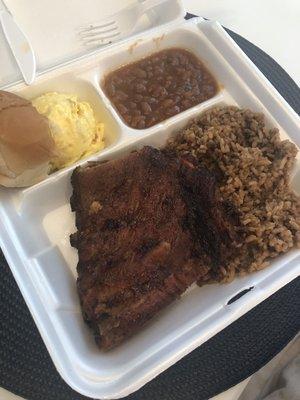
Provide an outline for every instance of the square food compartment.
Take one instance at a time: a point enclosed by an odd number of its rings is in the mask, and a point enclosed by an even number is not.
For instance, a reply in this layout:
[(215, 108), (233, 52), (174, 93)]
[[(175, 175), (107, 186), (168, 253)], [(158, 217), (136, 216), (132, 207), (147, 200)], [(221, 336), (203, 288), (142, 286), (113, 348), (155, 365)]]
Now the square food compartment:
[(66, 72), (52, 77), (50, 79), (42, 75), (41, 77), (37, 78), (36, 83), (30, 86), (18, 85), (14, 91), (14, 88), (10, 89), (12, 91), (16, 94), (21, 96), (31, 101), (32, 100), (46, 93), (54, 92), (78, 96), (77, 97), (78, 101), (89, 103), (92, 108), (93, 109), (96, 121), (104, 123), (104, 135), (105, 147), (96, 153), (86, 156), (75, 162), (73, 165), (65, 167), (49, 175), (44, 181), (49, 181), (57, 176), (65, 173), (76, 166), (102, 153), (105, 154), (109, 153), (113, 148), (119, 144), (122, 139), (122, 128), (115, 119), (105, 102), (94, 86), (89, 80), (77, 73), (70, 72)]
[[(204, 33), (209, 22), (202, 23), (203, 29), (200, 34), (197, 25), (188, 22), (175, 29), (171, 29), (159, 33), (155, 36), (138, 37), (134, 40), (128, 41), (128, 44), (112, 49), (108, 52), (103, 52), (103, 56), (97, 68), (94, 69), (93, 83), (98, 89), (116, 119), (120, 125), (124, 125), (130, 135), (142, 136), (147, 135), (167, 126), (172, 125), (176, 128), (176, 124), (183, 119), (189, 120), (201, 112), (209, 108), (221, 103), (237, 104), (242, 107), (246, 106), (255, 111), (264, 112), (269, 122), (272, 126), (276, 125), (276, 121), (272, 117), (264, 105), (251, 95), (250, 89), (232, 67), (230, 57), (224, 58), (224, 53), (210, 40), (209, 35), (216, 36), (209, 27), (207, 34)], [(128, 126), (103, 89), (103, 85), (106, 77), (109, 73), (122, 67), (138, 61), (148, 56), (163, 50), (171, 48), (181, 48), (187, 50), (196, 56), (204, 65), (216, 80), (219, 86), (219, 90), (215, 96), (176, 114), (148, 128), (142, 129), (135, 129)]]
[[(47, 181), (25, 190), (0, 189), (0, 240), (1, 246), (58, 371), (70, 386), (84, 395), (100, 399), (120, 398), (129, 394), (143, 385), (300, 274), (300, 251), (295, 249), (273, 261), (271, 266), (254, 274), (238, 278), (229, 284), (217, 284), (201, 287), (193, 286), (178, 300), (161, 312), (133, 337), (122, 345), (109, 352), (98, 351), (93, 336), (83, 320), (76, 291), (76, 273), (77, 253), (69, 244), (69, 234), (75, 231), (74, 216), (68, 203), (71, 195), (70, 175), (74, 167), (70, 167), (63, 173), (59, 173)], [(299, 118), (251, 62), (233, 42), (219, 24), (196, 19), (164, 29), (159, 29), (154, 33), (145, 33), (101, 51), (92, 58), (86, 58), (52, 72), (38, 80), (33, 88), (14, 90), (29, 98), (48, 90), (72, 89), (80, 95), (81, 87), (87, 100), (103, 106), (119, 134), (118, 143), (107, 152), (96, 154), (92, 159), (105, 160), (119, 157), (145, 145), (162, 147), (168, 138), (204, 110), (215, 105), (233, 104), (264, 112), (269, 124), (280, 128), (282, 135), (299, 145)], [(127, 127), (121, 120), (101, 90), (99, 83), (109, 70), (164, 48), (175, 45), (192, 51), (204, 62), (222, 86), (220, 94), (211, 102), (203, 103), (146, 130), (137, 131)], [(299, 187), (299, 163), (292, 183)], [(231, 301), (239, 292), (253, 288), (236, 301)]]
[[(189, 27), (176, 30), (170, 30), (165, 32), (159, 36), (140, 39), (138, 38), (132, 43), (107, 55), (102, 59), (97, 72), (97, 82), (100, 92), (107, 100), (115, 114), (116, 119), (128, 127), (128, 129), (136, 131), (135, 133), (144, 135), (154, 131), (167, 124), (177, 121), (185, 116), (195, 114), (218, 103), (224, 99), (229, 100), (230, 95), (224, 89), (223, 81), (228, 77), (224, 75), (223, 70), (217, 55), (205, 37), (199, 37), (198, 33)], [(109, 73), (123, 67), (142, 60), (163, 50), (176, 48), (187, 50), (195, 56), (203, 65), (208, 72), (216, 80), (218, 87), (216, 94), (200, 103), (192, 106), (187, 109), (156, 123), (148, 128), (140, 129), (132, 127), (126, 123), (107, 94), (104, 89), (104, 83), (106, 78)]]
[(205, 102), (217, 96), (220, 88), (215, 78), (201, 60), (193, 53), (184, 49), (176, 47), (171, 47), (154, 53), (135, 62), (123, 66), (106, 75), (102, 81), (102, 89), (126, 124), (133, 129), (147, 129), (188, 109)]

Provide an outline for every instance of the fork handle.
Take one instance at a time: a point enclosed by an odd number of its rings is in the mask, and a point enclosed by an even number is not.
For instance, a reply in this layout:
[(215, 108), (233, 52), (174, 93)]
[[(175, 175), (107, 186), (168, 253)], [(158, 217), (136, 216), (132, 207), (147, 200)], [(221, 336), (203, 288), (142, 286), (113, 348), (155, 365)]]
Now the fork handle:
[(145, 14), (147, 11), (161, 4), (166, 2), (166, 0), (145, 0), (144, 2), (140, 4), (139, 10), (140, 14), (141, 15)]

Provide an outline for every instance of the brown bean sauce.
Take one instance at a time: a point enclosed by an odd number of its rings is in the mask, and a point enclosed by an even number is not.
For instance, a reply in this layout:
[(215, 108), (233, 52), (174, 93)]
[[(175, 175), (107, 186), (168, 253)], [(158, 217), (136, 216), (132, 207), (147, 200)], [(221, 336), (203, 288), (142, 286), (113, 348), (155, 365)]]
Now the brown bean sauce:
[(150, 127), (168, 118), (200, 103), (214, 96), (218, 91), (218, 83), (198, 58), (188, 51), (177, 48), (171, 48), (157, 53), (133, 63), (124, 66), (108, 74), (104, 81), (103, 89), (126, 123), (132, 128), (141, 129)]

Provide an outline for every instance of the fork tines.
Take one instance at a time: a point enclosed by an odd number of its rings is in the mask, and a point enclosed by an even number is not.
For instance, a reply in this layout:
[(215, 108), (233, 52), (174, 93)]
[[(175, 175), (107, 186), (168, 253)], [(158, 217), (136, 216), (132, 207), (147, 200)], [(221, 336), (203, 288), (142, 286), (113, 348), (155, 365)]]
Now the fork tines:
[(120, 34), (116, 21), (112, 20), (112, 21), (102, 24), (98, 24), (92, 25), (83, 29), (79, 32), (80, 38), (84, 45), (90, 45), (99, 43), (103, 45), (110, 43), (110, 41), (116, 37)]

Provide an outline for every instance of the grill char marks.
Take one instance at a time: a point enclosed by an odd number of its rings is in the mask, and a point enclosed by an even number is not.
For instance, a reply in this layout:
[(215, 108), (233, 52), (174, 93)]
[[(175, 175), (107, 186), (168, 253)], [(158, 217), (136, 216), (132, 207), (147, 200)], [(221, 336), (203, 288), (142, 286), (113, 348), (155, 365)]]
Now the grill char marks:
[(194, 282), (207, 279), (212, 264), (216, 267), (220, 261), (221, 254), (230, 236), (228, 224), (218, 204), (215, 188), (214, 178), (206, 170), (201, 169), (190, 160), (184, 160), (150, 147), (145, 147), (141, 150), (130, 154), (124, 158), (76, 169), (72, 175), (73, 195), (71, 199), (71, 205), (76, 214), (76, 224), (78, 231), (71, 239), (72, 245), (78, 249), (79, 256), (77, 285), (85, 321), (93, 328), (99, 348), (107, 349), (112, 348), (134, 333), (160, 310), (177, 298)]
[(230, 255), (232, 250), (229, 244), (237, 240), (235, 232), (232, 226), (232, 220), (228, 209), (229, 205), (221, 203), (218, 198), (218, 193), (216, 189), (216, 180), (214, 175), (204, 168), (199, 168), (195, 159), (191, 158), (181, 159), (179, 174), (180, 183), (182, 188), (182, 196), (186, 204), (188, 210), (187, 217), (187, 224), (194, 238), (195, 251), (199, 256), (203, 255), (203, 251), (211, 257), (212, 265), (216, 268)]

